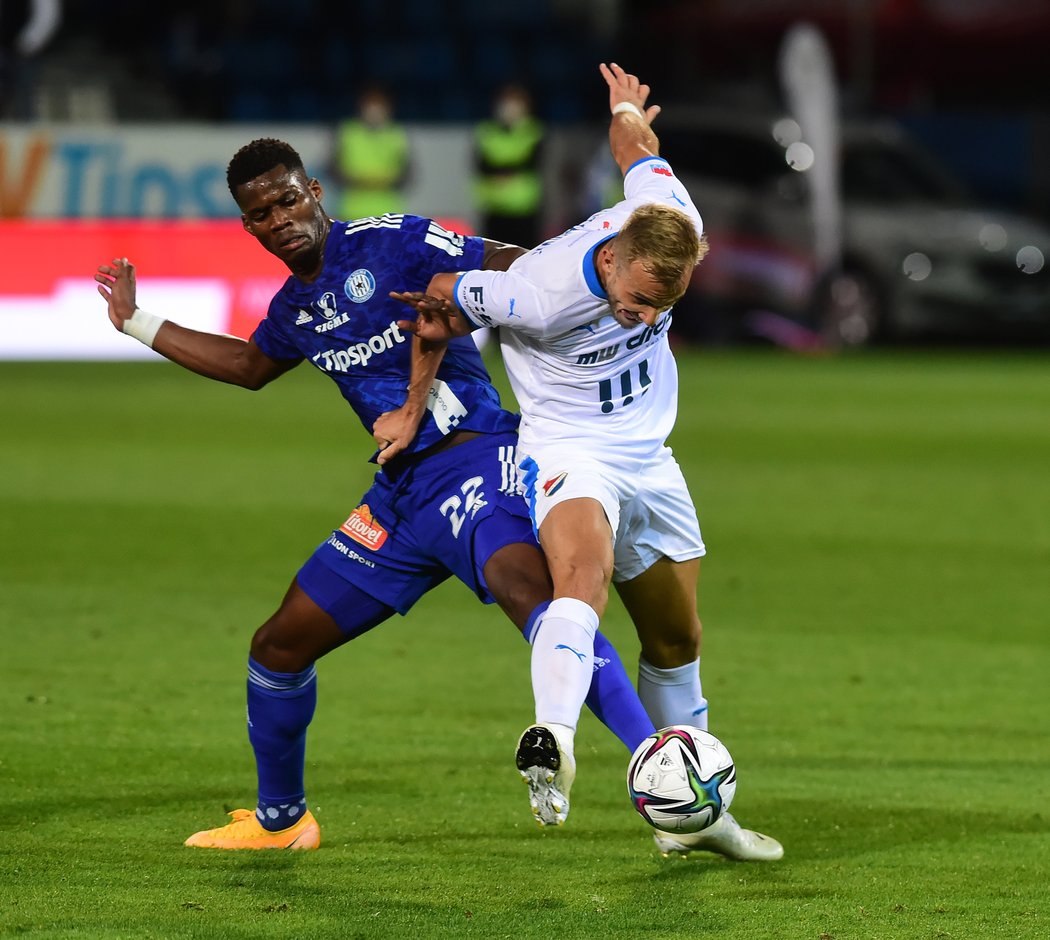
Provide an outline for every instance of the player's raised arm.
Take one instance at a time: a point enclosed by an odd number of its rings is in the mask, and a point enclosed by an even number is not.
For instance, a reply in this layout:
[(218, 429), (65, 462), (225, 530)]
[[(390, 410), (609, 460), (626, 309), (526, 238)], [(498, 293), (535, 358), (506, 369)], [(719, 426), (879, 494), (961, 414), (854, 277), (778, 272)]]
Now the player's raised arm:
[(599, 68), (609, 87), (609, 100), (612, 117), (609, 134), (611, 152), (622, 173), (626, 174), (627, 170), (638, 160), (659, 154), (659, 142), (650, 125), (662, 108), (656, 105), (646, 107), (650, 86), (640, 83), (638, 77), (628, 73), (616, 63), (607, 64), (601, 63)]
[(207, 333), (186, 328), (138, 308), (136, 302), (135, 268), (125, 257), (99, 266), (95, 275), (99, 293), (107, 303), (109, 318), (116, 329), (133, 337), (175, 363), (202, 376), (251, 389), (259, 389), (296, 365), (298, 361), (277, 361), (265, 355), (254, 342), (229, 335)]

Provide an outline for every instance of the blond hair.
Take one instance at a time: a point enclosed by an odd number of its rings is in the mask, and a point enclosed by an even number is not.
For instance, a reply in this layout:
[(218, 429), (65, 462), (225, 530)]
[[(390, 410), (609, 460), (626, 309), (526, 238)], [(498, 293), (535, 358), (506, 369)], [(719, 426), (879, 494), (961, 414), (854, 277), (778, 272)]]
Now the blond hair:
[(656, 306), (666, 309), (680, 299), (684, 290), (683, 283), (686, 273), (702, 260), (708, 249), (706, 237), (698, 233), (693, 220), (679, 210), (663, 204), (646, 204), (635, 209), (617, 235), (615, 241), (617, 263), (629, 265), (637, 260), (663, 289), (657, 297), (652, 298)]

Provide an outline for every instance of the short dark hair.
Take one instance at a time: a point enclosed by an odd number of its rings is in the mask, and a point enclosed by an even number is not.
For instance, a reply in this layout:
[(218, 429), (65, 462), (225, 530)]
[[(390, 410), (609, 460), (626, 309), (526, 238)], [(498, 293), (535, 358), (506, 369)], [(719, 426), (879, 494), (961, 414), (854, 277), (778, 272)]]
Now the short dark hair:
[(281, 165), (290, 171), (298, 170), (306, 172), (301, 158), (297, 151), (287, 142), (274, 138), (261, 138), (254, 140), (243, 146), (237, 151), (228, 164), (226, 175), (229, 192), (236, 198), (237, 188)]

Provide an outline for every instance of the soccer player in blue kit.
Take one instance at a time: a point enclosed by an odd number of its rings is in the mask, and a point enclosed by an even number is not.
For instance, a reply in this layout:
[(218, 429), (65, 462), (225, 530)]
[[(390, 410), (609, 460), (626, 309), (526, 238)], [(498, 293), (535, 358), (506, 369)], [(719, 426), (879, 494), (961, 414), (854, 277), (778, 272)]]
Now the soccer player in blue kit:
[[(234, 810), (230, 824), (191, 835), (186, 845), (219, 849), (318, 848), (321, 832), (304, 796), (305, 735), (317, 702), (316, 660), (396, 614), (405, 614), (424, 593), (454, 575), (486, 603), (497, 603), (526, 637), (552, 598), (550, 578), (518, 482), (516, 449), (518, 416), (504, 409), (472, 339), (451, 342), (444, 352), (399, 329), (400, 304), (388, 295), (393, 290), (423, 290), (435, 273), (466, 267), (500, 268), (519, 251), (485, 239), (454, 234), (428, 218), (396, 214), (347, 222), (331, 220), (323, 210), (320, 182), (308, 177), (298, 154), (287, 142), (265, 137), (240, 148), (228, 166), (226, 182), (242, 213), (242, 226), (291, 271), (250, 340), (192, 330), (137, 308), (134, 266), (124, 257), (99, 266), (95, 279), (113, 325), (178, 364), (205, 377), (251, 389), (261, 388), (305, 360), (330, 377), (380, 447), (373, 457), (382, 467), (346, 521), (325, 538), (295, 576), (276, 612), (253, 634), (248, 665), (248, 732), (258, 768), (257, 808)], [(589, 706), (630, 750), (654, 729), (613, 647), (599, 633)]]

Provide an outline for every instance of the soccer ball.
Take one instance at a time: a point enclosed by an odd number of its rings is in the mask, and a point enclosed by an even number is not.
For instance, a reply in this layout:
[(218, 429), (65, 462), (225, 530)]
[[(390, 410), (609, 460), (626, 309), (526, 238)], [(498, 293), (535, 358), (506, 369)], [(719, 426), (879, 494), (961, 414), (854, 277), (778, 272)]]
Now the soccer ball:
[(732, 757), (723, 743), (712, 734), (689, 725), (672, 725), (649, 735), (636, 749), (630, 761), (627, 774), (628, 792), (634, 808), (649, 824), (662, 831), (692, 833), (701, 831), (716, 822), (729, 807), (736, 790), (736, 773)]

